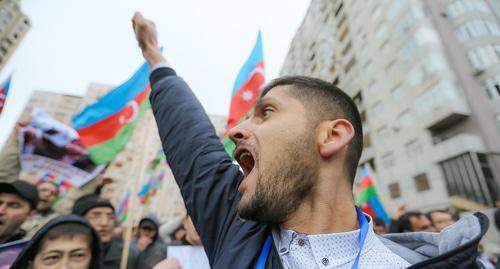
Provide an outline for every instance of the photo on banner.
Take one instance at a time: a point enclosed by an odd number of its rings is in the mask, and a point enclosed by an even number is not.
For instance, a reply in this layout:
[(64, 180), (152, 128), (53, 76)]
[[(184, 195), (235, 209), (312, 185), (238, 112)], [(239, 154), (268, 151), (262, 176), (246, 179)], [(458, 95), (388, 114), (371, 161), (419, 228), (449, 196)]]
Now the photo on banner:
[(31, 120), (29, 124), (21, 128), (19, 134), (21, 171), (22, 175), (37, 175), (49, 173), (61, 180), (70, 182), (73, 187), (80, 187), (95, 177), (104, 169), (105, 165), (97, 165), (92, 162), (85, 147), (80, 142), (79, 134), (72, 128), (56, 120), (36, 107), (31, 114)]

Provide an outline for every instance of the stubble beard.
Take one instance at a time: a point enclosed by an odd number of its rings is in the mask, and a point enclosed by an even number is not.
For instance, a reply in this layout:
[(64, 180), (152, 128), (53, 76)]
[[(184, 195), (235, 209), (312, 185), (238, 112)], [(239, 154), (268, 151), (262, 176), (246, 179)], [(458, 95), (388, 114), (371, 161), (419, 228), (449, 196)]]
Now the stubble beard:
[(269, 169), (261, 170), (257, 158), (254, 169), (258, 169), (257, 182), (255, 192), (248, 202), (239, 205), (238, 212), (242, 218), (272, 225), (279, 225), (287, 220), (291, 214), (295, 212), (303, 200), (310, 192), (316, 180), (318, 173), (318, 165), (315, 161), (314, 151), (313, 153), (314, 145), (304, 133), (301, 138), (296, 139), (288, 148), (282, 151), (283, 153), (266, 166)]

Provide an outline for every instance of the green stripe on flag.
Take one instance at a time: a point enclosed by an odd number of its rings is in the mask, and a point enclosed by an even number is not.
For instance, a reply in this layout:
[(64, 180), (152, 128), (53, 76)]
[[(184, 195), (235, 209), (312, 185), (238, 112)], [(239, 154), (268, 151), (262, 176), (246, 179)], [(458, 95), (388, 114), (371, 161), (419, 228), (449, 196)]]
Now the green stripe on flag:
[(361, 205), (365, 203), (370, 197), (374, 197), (377, 196), (376, 190), (374, 186), (372, 185), (363, 190), (359, 196), (356, 200), (356, 204), (359, 205)]
[(122, 214), (122, 215), (118, 221), (118, 224), (121, 224), (126, 221), (128, 214), (127, 210), (126, 212)]
[(111, 139), (107, 141), (97, 145), (88, 148), (89, 156), (92, 161), (96, 164), (101, 164), (109, 162), (115, 159), (116, 155), (125, 147), (135, 127), (142, 117), (143, 113), (150, 108), (150, 104), (147, 97), (142, 103), (137, 115), (133, 122), (130, 123), (125, 126)]

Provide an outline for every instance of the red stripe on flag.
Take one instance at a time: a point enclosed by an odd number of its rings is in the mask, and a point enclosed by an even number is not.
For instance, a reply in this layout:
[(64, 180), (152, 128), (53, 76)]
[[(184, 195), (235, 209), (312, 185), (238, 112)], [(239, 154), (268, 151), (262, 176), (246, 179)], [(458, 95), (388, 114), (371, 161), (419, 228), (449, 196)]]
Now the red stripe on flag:
[(258, 97), (260, 96), (260, 90), (265, 83), (265, 79), (263, 71), (264, 66), (264, 62), (260, 61), (255, 67), (251, 75), (242, 85), (235, 94), (232, 99), (231, 103), (229, 117), (226, 132), (232, 128), (250, 111)]
[(373, 219), (376, 215), (369, 203), (367, 203), (369, 202), (365, 203), (365, 205), (364, 205), (359, 208), (364, 212), (369, 215), (370, 215)]
[(359, 189), (362, 190), (370, 186), (371, 185), (373, 185), (373, 182), (370, 176), (365, 176), (361, 182), (359, 186)]
[(81, 143), (86, 147), (90, 147), (107, 141), (111, 139), (126, 125), (136, 117), (142, 103), (146, 98), (150, 88), (149, 82), (145, 89), (133, 99), (118, 112), (105, 118), (104, 119), (89, 126), (77, 130), (78, 134), (79, 134)]

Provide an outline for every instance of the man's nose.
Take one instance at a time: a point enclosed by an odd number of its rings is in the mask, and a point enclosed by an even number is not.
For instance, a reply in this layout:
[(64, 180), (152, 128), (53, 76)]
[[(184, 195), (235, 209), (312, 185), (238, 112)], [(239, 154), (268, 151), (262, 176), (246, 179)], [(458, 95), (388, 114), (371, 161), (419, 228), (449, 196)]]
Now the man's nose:
[(240, 124), (232, 128), (229, 132), (229, 136), (232, 141), (236, 144), (249, 138), (250, 136), (250, 132), (245, 128), (245, 123)]
[(1, 205), (0, 203), (0, 215), (4, 215), (6, 211), (7, 205), (6, 203), (2, 203)]

